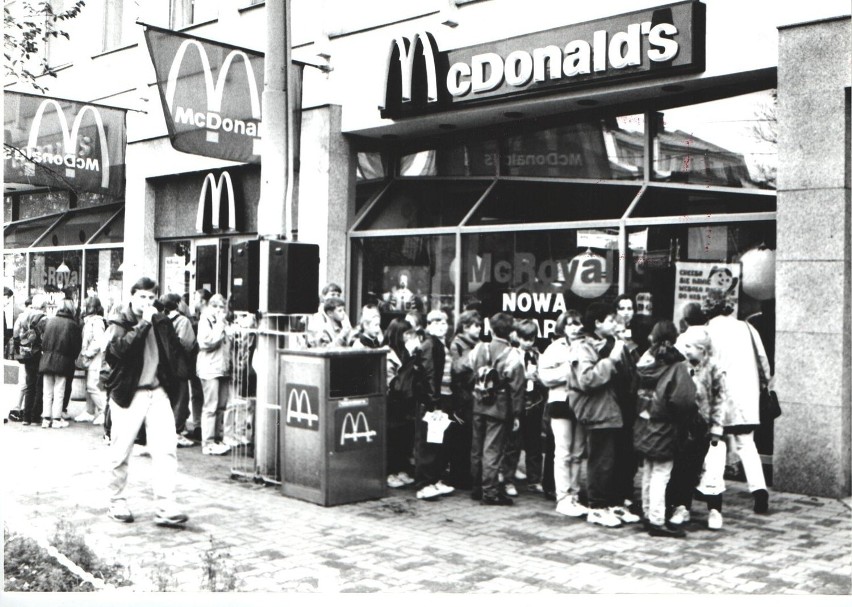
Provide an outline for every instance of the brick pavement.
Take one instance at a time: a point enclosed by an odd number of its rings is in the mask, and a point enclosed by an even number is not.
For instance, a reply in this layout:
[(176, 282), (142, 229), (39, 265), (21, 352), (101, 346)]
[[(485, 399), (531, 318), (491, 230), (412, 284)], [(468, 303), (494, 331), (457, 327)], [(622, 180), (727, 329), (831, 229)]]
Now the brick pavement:
[(555, 514), (551, 503), (538, 496), (522, 495), (511, 508), (486, 508), (471, 502), (465, 493), (429, 503), (416, 500), (410, 490), (396, 491), (383, 500), (327, 508), (283, 497), (276, 487), (230, 479), (230, 458), (202, 457), (198, 448), (179, 450), (179, 500), (191, 517), (184, 530), (155, 527), (150, 488), (151, 459), (136, 456), (131, 463), (130, 500), (137, 522), (124, 525), (105, 518), (106, 448), (100, 441), (99, 430), (87, 424), (73, 424), (66, 430), (46, 430), (9, 422), (2, 430), (4, 471), (3, 514), (9, 529), (49, 535), (60, 516), (76, 521), (99, 556), (129, 565), (134, 590), (154, 590), (153, 575), (163, 573), (182, 591), (199, 591), (204, 554), (213, 544), (221, 562), (233, 564), (243, 591), (306, 592), (624, 593), (849, 594), (852, 589), (852, 519), (847, 501), (772, 492), (770, 516), (755, 515), (744, 483), (731, 482), (725, 498), (725, 527), (720, 533), (706, 530), (702, 503), (697, 503), (686, 541), (650, 537), (637, 526), (609, 530)]

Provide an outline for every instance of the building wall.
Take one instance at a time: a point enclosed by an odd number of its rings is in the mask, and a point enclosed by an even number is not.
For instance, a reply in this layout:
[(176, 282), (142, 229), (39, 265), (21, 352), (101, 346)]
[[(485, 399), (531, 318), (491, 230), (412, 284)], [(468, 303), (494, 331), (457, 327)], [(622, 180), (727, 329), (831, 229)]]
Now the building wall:
[(852, 211), (850, 205), (849, 89), (850, 85), (850, 19), (846, 18), (781, 28), (779, 42), (778, 93), (779, 146), (776, 279), (777, 311), (776, 387), (784, 414), (775, 424), (775, 476), (778, 489), (832, 496), (850, 495), (850, 433), (852, 328), (850, 324), (850, 248), (852, 244)]

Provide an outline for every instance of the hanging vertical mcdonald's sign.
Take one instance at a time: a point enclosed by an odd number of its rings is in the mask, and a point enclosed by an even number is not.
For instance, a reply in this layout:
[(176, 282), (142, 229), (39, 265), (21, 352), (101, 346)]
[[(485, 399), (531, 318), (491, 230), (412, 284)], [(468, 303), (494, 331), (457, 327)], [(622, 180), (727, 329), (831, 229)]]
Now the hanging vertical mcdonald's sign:
[(158, 87), (173, 148), (187, 153), (242, 162), (259, 163), (262, 119), (261, 102), (263, 89), (264, 59), (261, 53), (145, 25), (146, 40), (156, 73)]
[(124, 195), (125, 182), (126, 110), (88, 103), (6, 91), (4, 95), (4, 182), (8, 184), (23, 184), (118, 196)]

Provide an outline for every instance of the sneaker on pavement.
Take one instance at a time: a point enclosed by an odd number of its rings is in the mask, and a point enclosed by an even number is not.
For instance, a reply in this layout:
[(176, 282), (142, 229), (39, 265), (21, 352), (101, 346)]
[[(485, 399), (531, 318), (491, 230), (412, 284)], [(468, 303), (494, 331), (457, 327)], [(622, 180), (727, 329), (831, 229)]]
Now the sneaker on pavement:
[(229, 447), (235, 447), (240, 446), (241, 443), (235, 438), (229, 437), (227, 437), (222, 440), (222, 444)]
[(612, 528), (620, 527), (622, 523), (621, 519), (617, 516), (608, 508), (599, 508), (595, 509), (588, 509), (587, 522), (594, 524)]
[(41, 427), (47, 429), (47, 428), (51, 428), (51, 420), (50, 418), (46, 418), (42, 420), (42, 422)]
[(92, 425), (99, 426), (104, 424), (105, 418), (103, 412), (96, 417), (92, 420)]
[(404, 487), (405, 485), (401, 480), (398, 475), (392, 474), (388, 475), (386, 483), (389, 488), (393, 488), (395, 489)]
[(690, 522), (690, 513), (688, 509), (682, 505), (678, 505), (675, 509), (668, 522), (674, 525), (681, 525)]
[(439, 481), (433, 485), (439, 491), (441, 495), (447, 495), (453, 493), (455, 490), (455, 488), (451, 486), (446, 484), (442, 481)]
[(188, 520), (188, 516), (182, 512), (174, 511), (161, 510), (156, 513), (154, 521), (156, 525), (163, 526), (176, 526), (183, 525)]
[(542, 494), (544, 493), (544, 489), (541, 483), (532, 483), (527, 486), (527, 491), (531, 493)]
[(504, 487), (504, 491), (507, 496), (512, 497), (518, 497), (518, 492), (514, 484), (510, 483), (506, 483)]
[(441, 496), (441, 491), (434, 485), (427, 485), (421, 489), (416, 492), (416, 498), (422, 500), (432, 500), (436, 499)]
[(582, 517), (588, 513), (588, 509), (577, 501), (576, 496), (566, 496), (557, 503), (556, 508), (556, 512), (563, 515), (571, 517)]
[(397, 474), (398, 479), (404, 483), (405, 485), (409, 485), (414, 484), (415, 480), (407, 472), (403, 471)]
[(176, 443), (177, 447), (191, 447), (195, 445), (193, 441), (179, 434), (176, 437)]
[(641, 517), (637, 515), (632, 513), (626, 508), (622, 506), (617, 506), (610, 509), (612, 513), (622, 522), (626, 524), (630, 524), (637, 523), (641, 521)]
[(115, 502), (111, 504), (107, 514), (113, 520), (124, 523), (130, 523), (134, 521), (133, 515), (126, 503), (122, 501), (123, 502)]
[(682, 529), (675, 527), (670, 527), (650, 524), (648, 531), (649, 535), (656, 537), (683, 538), (686, 537), (686, 532)]
[(69, 426), (69, 422), (64, 419), (54, 419), (52, 423), (52, 428), (59, 429), (66, 428)]
[(713, 530), (718, 530), (722, 529), (723, 523), (723, 519), (722, 515), (720, 511), (715, 509), (710, 509), (708, 517), (708, 529)]
[(505, 495), (499, 494), (494, 497), (483, 497), (480, 502), (482, 505), (489, 506), (510, 506), (514, 503), (512, 499)]
[(82, 423), (92, 422), (95, 418), (95, 416), (91, 414), (86, 411), (82, 411), (77, 417), (73, 418), (75, 422)]
[(209, 443), (203, 447), (202, 452), (203, 455), (212, 455), (217, 456), (227, 454), (230, 448), (220, 443)]
[(515, 472), (514, 476), (515, 480), (526, 480), (527, 476), (523, 470), (517, 469)]

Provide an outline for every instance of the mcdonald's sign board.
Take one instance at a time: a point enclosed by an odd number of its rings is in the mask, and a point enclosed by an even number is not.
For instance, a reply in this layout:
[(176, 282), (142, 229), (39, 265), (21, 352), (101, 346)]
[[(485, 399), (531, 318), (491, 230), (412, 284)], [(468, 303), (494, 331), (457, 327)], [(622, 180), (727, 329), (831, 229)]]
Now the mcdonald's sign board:
[(145, 25), (146, 40), (156, 73), (161, 100), (172, 144), (175, 149), (193, 154), (241, 162), (260, 163), (261, 101), (263, 88), (264, 60), (261, 53)]
[(375, 416), (375, 407), (363, 406), (339, 407), (335, 412), (334, 451), (339, 452), (357, 450), (369, 448), (377, 444), (379, 423)]
[(383, 118), (403, 118), (427, 113), (452, 110), (502, 99), (523, 99), (567, 89), (591, 88), (604, 84), (698, 72), (705, 70), (705, 4), (691, 0), (576, 24), (458, 49), (440, 50), (433, 35), (427, 31), (417, 31), (391, 39), (386, 60), (385, 91), (379, 107)]
[(286, 403), (283, 413), (286, 425), (315, 431), (319, 430), (320, 401), (318, 388), (314, 386), (287, 383), (285, 387)]
[(10, 184), (24, 184), (85, 192), (123, 196), (125, 184), (126, 111), (119, 108), (6, 91), (4, 97), (4, 182)]

